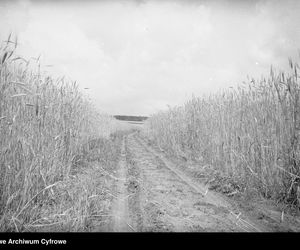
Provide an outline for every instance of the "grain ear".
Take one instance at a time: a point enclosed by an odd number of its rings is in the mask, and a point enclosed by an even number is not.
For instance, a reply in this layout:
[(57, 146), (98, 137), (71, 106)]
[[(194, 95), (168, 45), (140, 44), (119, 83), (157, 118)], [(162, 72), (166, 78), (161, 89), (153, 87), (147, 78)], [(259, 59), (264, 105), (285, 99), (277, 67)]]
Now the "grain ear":
[[(98, 151), (97, 159), (111, 159), (104, 163), (112, 165), (117, 156), (111, 152), (116, 152), (117, 142), (110, 143), (109, 136), (118, 129), (117, 121), (111, 116), (100, 113), (94, 106), (87, 96), (80, 92), (77, 85), (65, 78), (61, 78), (59, 83), (56, 78), (44, 76), (38, 66), (41, 59), (37, 57), (37, 62), (33, 60), (29, 61), (20, 56), (13, 58), (12, 44), (18, 44), (17, 38), (14, 43), (11, 34), (8, 39), (0, 49), (0, 175), (0, 231), (26, 231), (43, 229), (48, 230), (57, 226), (68, 228), (75, 228), (78, 232), (84, 228), (84, 218), (89, 216), (88, 212), (90, 204), (87, 197), (97, 193), (97, 187), (90, 186), (96, 178), (95, 172), (78, 182), (70, 177), (70, 173), (76, 174), (73, 159), (79, 156), (86, 159), (90, 151), (84, 152), (83, 149), (85, 144), (94, 139), (105, 138), (104, 146)], [(61, 214), (63, 210), (66, 214), (57, 221), (57, 214)], [(102, 150), (102, 148), (111, 147), (111, 151)], [(81, 164), (86, 164), (86, 160), (82, 160)], [(49, 217), (46, 221), (45, 214)], [(4, 63), (8, 67), (2, 67)], [(72, 198), (68, 193), (72, 193)]]
[(1, 64), (5, 64), (4, 63), (7, 57), (8, 53), (7, 50), (2, 57), (1, 62)]
[[(247, 193), (253, 190), (263, 196), (284, 201), (292, 204), (297, 201), (295, 189), (296, 185), (295, 179), (300, 178), (299, 149), (300, 136), (299, 132), (300, 116), (300, 87), (298, 73), (298, 65), (290, 57), (288, 61), (289, 69), (284, 72), (277, 73), (272, 65), (268, 76), (257, 79), (248, 76), (248, 80), (241, 85), (207, 96), (192, 98), (179, 107), (172, 107), (168, 106), (168, 110), (154, 114), (146, 121), (147, 133), (160, 148), (171, 153), (179, 158), (190, 159), (211, 164), (212, 170), (207, 175), (217, 172), (224, 178), (217, 184), (221, 188), (226, 185), (239, 186), (238, 193)], [(237, 190), (230, 190), (231, 195)], [(281, 159), (279, 164), (277, 158)]]

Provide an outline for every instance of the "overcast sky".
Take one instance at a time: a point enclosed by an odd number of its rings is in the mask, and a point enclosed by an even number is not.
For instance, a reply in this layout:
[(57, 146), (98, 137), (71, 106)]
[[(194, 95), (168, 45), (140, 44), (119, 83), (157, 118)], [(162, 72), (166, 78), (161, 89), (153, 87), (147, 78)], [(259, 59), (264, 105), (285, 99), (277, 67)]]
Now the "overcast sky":
[(271, 64), (278, 68), (287, 67), (288, 57), (297, 58), (300, 47), (300, 1), (278, 1), (274, 0), (248, 1), (227, 0), (221, 1), (200, 1), (195, 0), (177, 1), (124, 1), (0, 1), (0, 39), (5, 40), (10, 32), (17, 35), (20, 43), (19, 52), (26, 57), (36, 57), (41, 54), (42, 63), (54, 65), (46, 70), (55, 76), (65, 75), (78, 82), (81, 88), (91, 88), (87, 91), (100, 110), (113, 114), (146, 115), (167, 107), (181, 104), (193, 95), (197, 96), (233, 86), (246, 80), (247, 75), (257, 78), (264, 74), (268, 74)]

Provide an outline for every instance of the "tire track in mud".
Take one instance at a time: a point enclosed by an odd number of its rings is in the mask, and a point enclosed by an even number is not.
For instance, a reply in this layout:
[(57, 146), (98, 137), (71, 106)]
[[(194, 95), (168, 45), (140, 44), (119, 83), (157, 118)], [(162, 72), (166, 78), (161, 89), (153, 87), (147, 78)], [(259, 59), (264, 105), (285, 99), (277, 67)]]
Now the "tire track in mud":
[(204, 187), (192, 181), (186, 176), (162, 155), (150, 147), (135, 133), (129, 135), (126, 147), (126, 157), (128, 175), (127, 186), (127, 190), (130, 195), (128, 199), (130, 219), (132, 224), (136, 231), (159, 231), (166, 232), (170, 231), (181, 232), (221, 232), (261, 231), (257, 228), (246, 222), (243, 224), (239, 217), (235, 217), (231, 212), (231, 207), (227, 202), (220, 197), (210, 192)]

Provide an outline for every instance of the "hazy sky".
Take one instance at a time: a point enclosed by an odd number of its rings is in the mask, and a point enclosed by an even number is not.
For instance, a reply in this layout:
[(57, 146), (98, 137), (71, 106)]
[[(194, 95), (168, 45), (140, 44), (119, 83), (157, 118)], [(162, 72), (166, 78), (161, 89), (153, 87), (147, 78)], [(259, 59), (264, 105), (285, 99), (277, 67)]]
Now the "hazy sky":
[(10, 32), (17, 35), (20, 43), (19, 53), (27, 57), (36, 57), (41, 54), (42, 63), (54, 65), (52, 68), (44, 68), (56, 76), (65, 75), (79, 83), (81, 88), (91, 88), (87, 92), (101, 110), (113, 114), (148, 115), (160, 109), (164, 109), (169, 106), (181, 104), (193, 95), (202, 95), (235, 85), (245, 80), (247, 75), (259, 78), (261, 74), (268, 74), (271, 64), (278, 68), (287, 67), (288, 57), (297, 58), (300, 47), (300, 1), (286, 1), (267, 0), (239, 1), (235, 0), (219, 1), (170, 1), (124, 1), (12, 1), (0, 1), (0, 40), (5, 40)]

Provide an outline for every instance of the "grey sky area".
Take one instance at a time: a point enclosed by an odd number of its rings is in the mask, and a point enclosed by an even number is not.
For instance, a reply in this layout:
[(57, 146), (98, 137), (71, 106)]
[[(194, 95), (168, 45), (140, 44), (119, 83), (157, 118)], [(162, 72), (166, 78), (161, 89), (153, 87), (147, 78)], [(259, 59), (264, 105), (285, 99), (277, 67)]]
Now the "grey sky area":
[(213, 93), (223, 88), (227, 88), (243, 81), (249, 76), (259, 78), (262, 74), (267, 75), (271, 64), (275, 67), (283, 69), (287, 66), (289, 57), (299, 59), (298, 52), (300, 48), (300, 1), (279, 1), (273, 0), (257, 1), (149, 1), (0, 1), (0, 40), (5, 40), (10, 32), (17, 36), (20, 43), (18, 53), (26, 57), (36, 57), (41, 54), (42, 65), (53, 65), (53, 67), (45, 67), (45, 71), (57, 76), (64, 75), (78, 82), (80, 87), (87, 92), (95, 103), (102, 111), (113, 114), (148, 115), (170, 105), (179, 105), (192, 96)]

